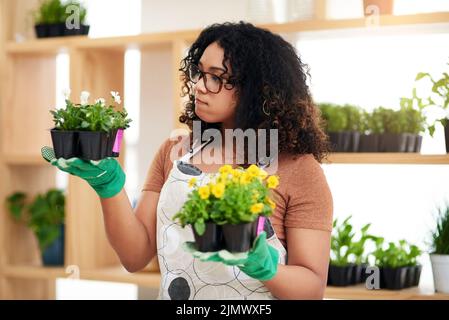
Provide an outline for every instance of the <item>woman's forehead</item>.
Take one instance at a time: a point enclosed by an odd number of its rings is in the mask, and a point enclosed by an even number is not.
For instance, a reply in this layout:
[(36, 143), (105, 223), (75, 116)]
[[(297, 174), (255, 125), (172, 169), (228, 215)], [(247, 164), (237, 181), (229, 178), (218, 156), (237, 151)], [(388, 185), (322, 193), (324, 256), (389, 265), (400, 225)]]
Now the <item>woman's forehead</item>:
[[(200, 59), (199, 64), (204, 70), (209, 71), (220, 71), (224, 72), (226, 71), (223, 67), (224, 54), (224, 50), (215, 42), (209, 45), (205, 50), (202, 55)], [(230, 72), (230, 66), (227, 60), (225, 64), (228, 69), (228, 72)]]

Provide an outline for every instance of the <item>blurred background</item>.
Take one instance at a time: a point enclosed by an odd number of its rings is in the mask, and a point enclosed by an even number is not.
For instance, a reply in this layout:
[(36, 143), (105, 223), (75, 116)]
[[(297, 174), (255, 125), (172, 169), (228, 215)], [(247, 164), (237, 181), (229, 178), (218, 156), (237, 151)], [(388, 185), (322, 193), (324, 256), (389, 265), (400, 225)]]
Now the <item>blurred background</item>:
[[(63, 190), (66, 200), (65, 261), (62, 266), (43, 267), (37, 243), (30, 230), (13, 219), (5, 205), (0, 216), (0, 298), (64, 299), (154, 299), (158, 291), (157, 263), (139, 274), (131, 275), (120, 269), (102, 231), (101, 212), (94, 196), (86, 191), (87, 185), (47, 166), (39, 158), (41, 144), (51, 145), (48, 131), (51, 127), (50, 113), (41, 111), (64, 106), (63, 89), (71, 88), (73, 97), (77, 97), (82, 89), (90, 91), (95, 99), (113, 89), (123, 93), (123, 104), (133, 121), (126, 131), (124, 153), (120, 157), (127, 175), (126, 190), (133, 205), (137, 202), (146, 173), (158, 147), (179, 125), (175, 121), (181, 104), (176, 68), (185, 51), (201, 29), (212, 23), (243, 20), (260, 25), (280, 34), (295, 46), (302, 61), (309, 66), (311, 91), (317, 105), (353, 106), (366, 118), (379, 107), (401, 111), (401, 97), (416, 102), (418, 97), (428, 97), (431, 92), (425, 78), (416, 82), (417, 74), (424, 72), (439, 80), (449, 68), (449, 0), (410, 0), (376, 1), (371, 6), (362, 0), (196, 0), (186, 1), (164, 0), (82, 0), (87, 13), (84, 22), (89, 28), (88, 34), (71, 37), (36, 38), (36, 17), (41, 1), (27, 0), (12, 1), (1, 0), (1, 31), (0, 45), (2, 129), (1, 198), (5, 199), (14, 192), (23, 191), (31, 196), (46, 192), (51, 186)], [(341, 221), (351, 215), (352, 228), (357, 231), (370, 222), (370, 233), (385, 238), (386, 242), (404, 240), (419, 247), (424, 253), (417, 258), (423, 268), (418, 289), (408, 289), (394, 298), (435, 297), (431, 264), (428, 253), (437, 209), (449, 202), (449, 160), (446, 149), (444, 126), (437, 121), (432, 136), (427, 128), (437, 119), (447, 117), (445, 111), (417, 106), (427, 119), (417, 133), (423, 137), (419, 152), (394, 154), (347, 152), (333, 155), (322, 165), (334, 197), (334, 217)], [(372, 298), (359, 290), (327, 291), (327, 298)], [(32, 130), (36, 137), (24, 136), (22, 132)], [(373, 244), (367, 244), (366, 251), (375, 250)], [(327, 121), (334, 121), (331, 114)]]

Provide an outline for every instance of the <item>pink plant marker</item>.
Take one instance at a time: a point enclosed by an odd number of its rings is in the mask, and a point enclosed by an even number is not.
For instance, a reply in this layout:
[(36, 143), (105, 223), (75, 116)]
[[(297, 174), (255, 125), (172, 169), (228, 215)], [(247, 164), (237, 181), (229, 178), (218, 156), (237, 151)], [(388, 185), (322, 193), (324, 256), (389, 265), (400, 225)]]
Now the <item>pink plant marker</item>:
[(264, 232), (264, 229), (265, 217), (261, 216), (259, 216), (259, 218), (257, 228), (257, 235), (259, 235), (263, 230)]
[(119, 153), (120, 152), (121, 144), (123, 137), (123, 129), (118, 129), (116, 136), (116, 137), (113, 148), (113, 152)]

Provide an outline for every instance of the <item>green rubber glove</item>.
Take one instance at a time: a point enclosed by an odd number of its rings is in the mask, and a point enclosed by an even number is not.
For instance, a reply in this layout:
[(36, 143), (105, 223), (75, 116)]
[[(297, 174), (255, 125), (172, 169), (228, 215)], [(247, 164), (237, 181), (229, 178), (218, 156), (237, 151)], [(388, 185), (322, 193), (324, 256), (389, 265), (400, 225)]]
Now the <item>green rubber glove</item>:
[(59, 169), (63, 171), (79, 177), (85, 180), (96, 192), (101, 198), (106, 198), (113, 197), (121, 191), (125, 183), (126, 176), (117, 160), (111, 157), (106, 158), (99, 161), (87, 161), (76, 157), (68, 159), (60, 158), (56, 158), (53, 149), (45, 146), (40, 150), (43, 158)]
[(253, 247), (249, 252), (239, 253), (231, 253), (226, 250), (221, 250), (217, 252), (201, 252), (196, 250), (193, 242), (188, 242), (184, 243), (184, 249), (191, 253), (202, 261), (208, 261), (221, 262), (230, 266), (237, 266), (245, 273), (249, 276), (258, 280), (264, 281), (272, 279), (276, 275), (279, 255), (278, 251), (266, 242), (266, 233), (262, 232), (255, 240)]

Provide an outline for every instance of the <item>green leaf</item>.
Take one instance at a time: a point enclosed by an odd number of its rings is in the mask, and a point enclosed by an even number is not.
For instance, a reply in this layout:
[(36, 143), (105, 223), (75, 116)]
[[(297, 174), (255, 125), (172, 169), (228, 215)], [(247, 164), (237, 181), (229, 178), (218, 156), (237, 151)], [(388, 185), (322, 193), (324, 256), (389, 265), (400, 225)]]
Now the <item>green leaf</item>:
[(422, 72), (418, 73), (415, 79), (415, 81), (417, 81), (425, 77), (430, 77), (430, 74), (429, 73), (425, 73)]

